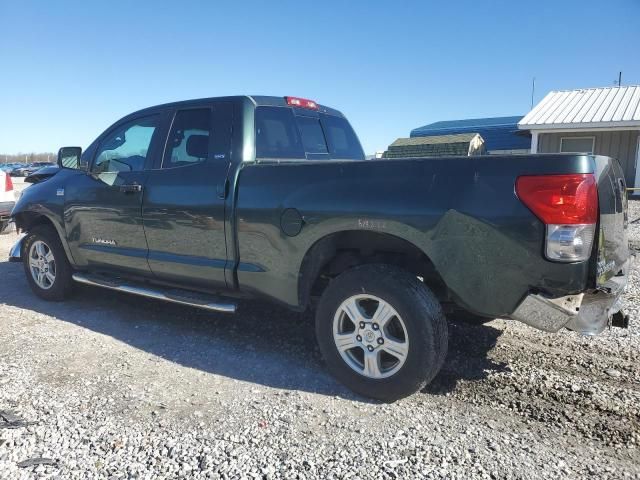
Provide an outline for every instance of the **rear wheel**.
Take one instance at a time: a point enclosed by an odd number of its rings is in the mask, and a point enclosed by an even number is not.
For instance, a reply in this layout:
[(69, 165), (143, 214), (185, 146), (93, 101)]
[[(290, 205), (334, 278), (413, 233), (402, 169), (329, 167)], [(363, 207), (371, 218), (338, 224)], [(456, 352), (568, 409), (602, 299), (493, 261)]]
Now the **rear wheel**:
[(52, 227), (43, 226), (36, 228), (25, 237), (23, 244), (22, 258), (27, 280), (34, 293), (45, 300), (57, 301), (67, 298), (71, 292), (73, 282), (72, 277), (72, 269), (56, 231)]
[(422, 388), (435, 377), (442, 365), (447, 352), (447, 323), (439, 303), (431, 291), (413, 275), (396, 267), (387, 265), (365, 265), (348, 270), (332, 281), (323, 294), (316, 313), (316, 334), (320, 348), (329, 370), (336, 378), (353, 390), (363, 395), (385, 401), (394, 401), (411, 394)]

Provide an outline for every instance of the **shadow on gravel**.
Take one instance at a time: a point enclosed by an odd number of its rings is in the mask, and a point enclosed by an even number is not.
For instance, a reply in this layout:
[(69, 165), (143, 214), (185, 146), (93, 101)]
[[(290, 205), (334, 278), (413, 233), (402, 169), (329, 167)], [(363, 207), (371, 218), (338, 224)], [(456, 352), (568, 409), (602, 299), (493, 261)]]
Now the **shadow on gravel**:
[[(173, 304), (156, 301), (103, 289), (77, 285), (75, 295), (69, 300), (61, 303), (43, 301), (33, 294), (27, 284), (21, 264), (0, 262), (0, 303), (48, 315), (111, 337), (150, 354), (187, 367), (235, 379), (277, 388), (305, 391), (363, 401), (369, 401), (353, 393), (336, 382), (325, 370), (315, 340), (312, 314), (300, 314), (272, 304), (260, 302), (241, 302), (237, 315), (218, 314)], [(481, 380), (490, 371), (499, 367), (485, 357), (501, 332), (488, 326), (453, 323), (450, 327), (450, 350), (442, 372), (425, 392), (439, 394), (453, 390), (458, 380)]]
[(442, 395), (453, 391), (460, 380), (476, 381), (483, 380), (492, 372), (499, 372), (507, 369), (507, 364), (503, 362), (496, 362), (489, 358), (488, 354), (495, 346), (503, 331), (487, 325), (472, 322), (456, 321), (449, 321), (449, 351), (441, 371), (436, 377), (423, 391), (423, 393)]
[(184, 306), (156, 301), (103, 289), (78, 285), (72, 298), (64, 302), (47, 302), (36, 297), (31, 291), (26, 281), (22, 264), (5, 262), (0, 262), (0, 303), (47, 315), (108, 336), (156, 356), (183, 366), (235, 379), (271, 387), (319, 393), (367, 402), (339, 384), (326, 372), (316, 345), (312, 317), (308, 314), (299, 314), (278, 306), (261, 302), (241, 302), (237, 314), (218, 314)]

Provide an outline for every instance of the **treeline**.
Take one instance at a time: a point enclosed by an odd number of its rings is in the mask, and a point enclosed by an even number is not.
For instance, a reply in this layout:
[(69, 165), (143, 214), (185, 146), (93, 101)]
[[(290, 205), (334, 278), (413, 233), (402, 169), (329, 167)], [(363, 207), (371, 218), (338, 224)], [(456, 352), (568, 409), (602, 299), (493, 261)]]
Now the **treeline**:
[(0, 164), (15, 163), (23, 163), (44, 162), (48, 161), (54, 163), (56, 162), (57, 158), (57, 153), (50, 152), (40, 153), (36, 153), (32, 152), (32, 153), (4, 154), (0, 154)]

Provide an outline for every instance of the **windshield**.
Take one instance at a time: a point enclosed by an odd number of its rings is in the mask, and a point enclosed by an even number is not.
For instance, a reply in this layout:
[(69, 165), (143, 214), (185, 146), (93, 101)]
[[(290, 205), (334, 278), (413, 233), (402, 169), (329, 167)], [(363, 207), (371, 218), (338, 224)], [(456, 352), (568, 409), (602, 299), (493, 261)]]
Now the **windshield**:
[(340, 159), (363, 160), (364, 154), (358, 139), (350, 125), (344, 118), (322, 113), (318, 114), (314, 112), (308, 116), (294, 114), (293, 109), (284, 107), (258, 107), (255, 114), (256, 136), (256, 158), (307, 159)]

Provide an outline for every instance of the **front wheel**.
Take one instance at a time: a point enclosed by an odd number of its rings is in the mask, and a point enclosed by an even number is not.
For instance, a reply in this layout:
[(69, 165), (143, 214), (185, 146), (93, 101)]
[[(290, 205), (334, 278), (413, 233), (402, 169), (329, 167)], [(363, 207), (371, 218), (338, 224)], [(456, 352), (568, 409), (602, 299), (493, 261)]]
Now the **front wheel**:
[(356, 392), (365, 396), (385, 401), (394, 401), (418, 391), (434, 378), (443, 364), (447, 349), (447, 323), (439, 303), (431, 291), (415, 276), (394, 266), (384, 265), (364, 265), (346, 271), (331, 282), (321, 298), (316, 314), (316, 334), (321, 351), (329, 370), (337, 379)]
[(73, 282), (72, 277), (72, 269), (57, 233), (52, 227), (42, 226), (36, 228), (25, 237), (23, 244), (22, 259), (27, 280), (34, 293), (45, 300), (56, 301), (65, 299), (71, 292)]

